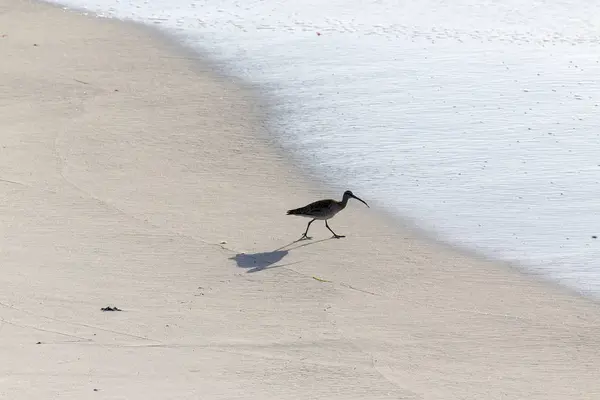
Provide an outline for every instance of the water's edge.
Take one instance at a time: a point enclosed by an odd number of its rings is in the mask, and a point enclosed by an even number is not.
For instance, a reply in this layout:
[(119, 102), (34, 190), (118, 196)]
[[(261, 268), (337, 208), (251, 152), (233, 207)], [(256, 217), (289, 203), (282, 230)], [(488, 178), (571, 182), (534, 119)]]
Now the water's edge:
[[(328, 181), (317, 169), (308, 167), (300, 154), (286, 150), (282, 144), (282, 136), (270, 123), (275, 116), (274, 106), (277, 102), (277, 98), (259, 86), (231, 73), (225, 62), (217, 60), (203, 51), (185, 42), (176, 34), (158, 26), (130, 19), (110, 18), (136, 27), (155, 39), (163, 42), (204, 71), (209, 70), (215, 77), (229, 81), (251, 93), (255, 100), (256, 112), (265, 123), (268, 138), (273, 150), (284, 159), (288, 159), (292, 167), (311, 182), (326, 195), (338, 197), (340, 192), (349, 188), (334, 182)], [(499, 267), (512, 270), (525, 277), (532, 277), (555, 289), (572, 295), (585, 297), (595, 302), (599, 302), (599, 298), (592, 293), (581, 289), (577, 289), (570, 285), (561, 284), (538, 271), (528, 268), (524, 264), (498, 259), (468, 247), (444, 238), (438, 233), (420, 228), (415, 220), (407, 216), (402, 216), (382, 207), (376, 203), (372, 206), (379, 214), (392, 221), (401, 233), (415, 237), (443, 250), (454, 252), (482, 262), (493, 263)], [(48, 6), (60, 8), (66, 12), (72, 12), (96, 18), (108, 18), (88, 9), (60, 4), (46, 0), (35, 0)]]

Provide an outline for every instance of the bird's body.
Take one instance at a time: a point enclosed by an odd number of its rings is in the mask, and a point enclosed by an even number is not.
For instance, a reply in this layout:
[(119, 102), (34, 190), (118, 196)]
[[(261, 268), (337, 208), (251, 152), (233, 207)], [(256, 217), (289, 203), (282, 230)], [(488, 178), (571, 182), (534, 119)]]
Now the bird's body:
[(295, 215), (304, 217), (313, 218), (319, 220), (326, 220), (331, 218), (340, 211), (345, 208), (345, 204), (336, 201), (332, 199), (328, 199), (324, 200), (320, 200), (300, 208), (287, 211), (287, 215)]
[(324, 220), (326, 226), (333, 234), (335, 238), (340, 238), (345, 236), (338, 235), (327, 225), (327, 220), (332, 218), (339, 212), (345, 208), (349, 199), (354, 198), (362, 202), (369, 207), (368, 204), (359, 198), (353, 195), (351, 191), (344, 192), (342, 201), (338, 201), (331, 199), (320, 200), (299, 208), (290, 210), (287, 211), (287, 215), (293, 215), (311, 218), (311, 220), (308, 224), (305, 232), (301, 239), (308, 238), (307, 234), (311, 223), (316, 220)]

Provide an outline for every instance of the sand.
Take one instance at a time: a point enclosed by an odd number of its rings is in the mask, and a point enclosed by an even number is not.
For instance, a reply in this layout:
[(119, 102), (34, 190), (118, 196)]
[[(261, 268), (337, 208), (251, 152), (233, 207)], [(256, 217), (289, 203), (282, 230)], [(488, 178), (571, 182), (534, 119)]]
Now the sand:
[[(312, 240), (296, 243), (308, 220), (284, 215), (286, 210), (323, 197), (341, 197), (302, 175), (282, 153), (263, 123), (265, 110), (251, 88), (215, 72), (214, 67), (144, 27), (81, 15), (48, 5), (18, 0), (0, 0), (0, 225), (0, 398), (7, 399), (446, 399), (596, 399), (600, 397), (600, 308), (592, 301), (503, 265), (483, 260), (426, 239), (377, 210), (353, 202), (329, 224), (346, 239), (334, 240), (320, 221), (311, 227)], [(114, 305), (123, 311), (100, 311)], [(370, 193), (355, 193), (367, 201)]]

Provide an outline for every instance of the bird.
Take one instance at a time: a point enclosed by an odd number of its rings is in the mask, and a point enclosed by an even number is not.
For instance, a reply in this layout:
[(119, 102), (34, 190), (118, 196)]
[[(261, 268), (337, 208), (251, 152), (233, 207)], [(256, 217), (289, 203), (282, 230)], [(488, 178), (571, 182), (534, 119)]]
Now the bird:
[(310, 218), (312, 218), (308, 224), (305, 232), (299, 240), (310, 239), (307, 235), (311, 224), (316, 220), (325, 220), (325, 225), (333, 234), (333, 238), (343, 238), (346, 236), (336, 234), (328, 225), (327, 220), (332, 218), (339, 212), (345, 208), (349, 199), (353, 198), (363, 203), (370, 208), (366, 202), (356, 196), (349, 190), (344, 192), (342, 200), (338, 201), (331, 199), (320, 200), (296, 209), (288, 210), (286, 215), (295, 215)]

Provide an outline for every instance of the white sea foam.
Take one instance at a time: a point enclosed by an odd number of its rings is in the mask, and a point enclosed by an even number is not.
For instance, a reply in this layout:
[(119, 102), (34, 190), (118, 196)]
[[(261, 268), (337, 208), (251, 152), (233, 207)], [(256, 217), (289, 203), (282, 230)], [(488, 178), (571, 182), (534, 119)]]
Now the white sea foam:
[(559, 1), (507, 0), (500, 2), (465, 0), (420, 2), (383, 0), (278, 1), (88, 0), (64, 0), (63, 4), (89, 9), (102, 15), (144, 22), (177, 34), (182, 40), (224, 63), (228, 71), (256, 84), (276, 100), (271, 125), (281, 141), (312, 173), (320, 173), (341, 191), (349, 187), (360, 196), (413, 221), (444, 239), (501, 259), (520, 262), (533, 270), (580, 290), (600, 295), (600, 241), (591, 236), (600, 235), (600, 24), (600, 3), (589, 1)]

